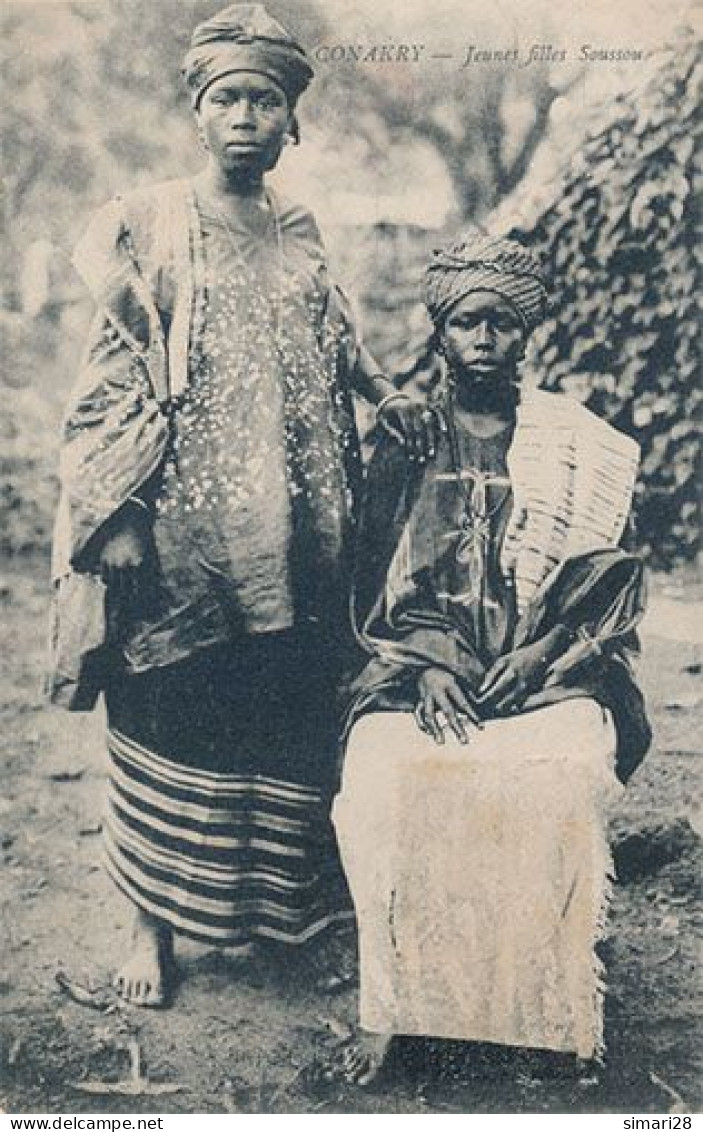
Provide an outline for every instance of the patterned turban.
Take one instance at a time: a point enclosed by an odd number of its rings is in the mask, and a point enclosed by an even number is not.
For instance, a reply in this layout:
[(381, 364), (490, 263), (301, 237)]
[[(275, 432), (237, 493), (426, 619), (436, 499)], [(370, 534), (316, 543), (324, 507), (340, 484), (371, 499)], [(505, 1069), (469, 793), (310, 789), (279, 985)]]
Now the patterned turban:
[(531, 332), (544, 318), (547, 295), (539, 261), (533, 253), (514, 240), (493, 237), (477, 230), (463, 234), (458, 242), (449, 247), (435, 251), (426, 272), (425, 287), (425, 300), (432, 322), (439, 326), (456, 305), (471, 293), (478, 291), (494, 292), (510, 302), (520, 315), (527, 332)]
[(196, 111), (204, 93), (211, 84), (226, 75), (246, 71), (261, 74), (275, 82), (285, 93), (291, 110), (313, 77), (313, 71), (303, 49), (280, 23), (271, 16), (262, 4), (234, 4), (197, 26), (192, 35), (190, 48), (184, 60), (183, 73)]

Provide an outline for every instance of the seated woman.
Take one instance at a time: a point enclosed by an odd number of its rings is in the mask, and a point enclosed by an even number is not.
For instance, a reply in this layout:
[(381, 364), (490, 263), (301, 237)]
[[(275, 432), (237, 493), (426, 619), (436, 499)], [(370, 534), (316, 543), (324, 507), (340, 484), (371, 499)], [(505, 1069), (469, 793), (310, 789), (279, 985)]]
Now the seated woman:
[(345, 1051), (344, 1070), (348, 1078), (368, 1084), (378, 1074), (393, 1035), (421, 1035), (572, 1053), (587, 1060), (603, 1052), (603, 972), (594, 948), (605, 924), (611, 866), (605, 826), (608, 803), (645, 754), (651, 735), (627, 659), (644, 606), (641, 560), (617, 548), (628, 519), (638, 460), (637, 444), (567, 397), (520, 387), (517, 369), (529, 334), (542, 318), (547, 294), (535, 256), (515, 242), (474, 233), (435, 256), (427, 275), (427, 299), (444, 376), (434, 410), (442, 427), (435, 461), (413, 466), (393, 439), (382, 440), (369, 471), (354, 598), (356, 630), (370, 658), (354, 686), (341, 785), (332, 814), (358, 921), (360, 954), (360, 1035)]

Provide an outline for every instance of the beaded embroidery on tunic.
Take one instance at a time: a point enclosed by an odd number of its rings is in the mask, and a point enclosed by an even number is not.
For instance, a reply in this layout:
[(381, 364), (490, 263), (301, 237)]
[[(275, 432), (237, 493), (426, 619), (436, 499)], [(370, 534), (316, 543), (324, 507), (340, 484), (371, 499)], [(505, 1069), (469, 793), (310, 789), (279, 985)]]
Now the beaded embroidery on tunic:
[(255, 240), (247, 231), (235, 231), (241, 246), (232, 246), (221, 221), (204, 214), (201, 218), (207, 267), (207, 317), (196, 365), (174, 423), (174, 435), (157, 509), (157, 534), (162, 560), (176, 560), (168, 544), (171, 535), (179, 546), (185, 531), (192, 547), (193, 577), (186, 580), (182, 554), (178, 590), (192, 581), (194, 596), (215, 577), (218, 586), (230, 589), (245, 631), (281, 630), (293, 624), (296, 612), (290, 561), (291, 547), (302, 524), (320, 531), (330, 550), (341, 540), (346, 498), (338, 432), (332, 414), (332, 387), (320, 344), (326, 297), (324, 289), (294, 247), (280, 264), (271, 232)]

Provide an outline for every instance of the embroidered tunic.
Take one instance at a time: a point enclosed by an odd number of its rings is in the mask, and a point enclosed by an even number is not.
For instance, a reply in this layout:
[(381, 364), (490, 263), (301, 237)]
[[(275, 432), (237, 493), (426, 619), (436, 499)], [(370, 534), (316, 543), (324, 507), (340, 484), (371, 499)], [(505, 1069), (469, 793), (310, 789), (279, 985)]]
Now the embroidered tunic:
[(512, 507), (512, 494), (506, 459), (511, 431), (506, 430), (493, 437), (484, 439), (465, 432), (459, 441), (459, 467), (446, 472), (440, 465), (435, 473), (437, 528), (445, 533), (447, 552), (439, 559), (436, 583), (438, 599), (444, 612), (455, 620), (469, 639), (474, 641), (477, 654), (487, 667), (502, 654), (510, 640), (516, 619), (515, 596), (511, 577), (504, 577), (500, 554)]
[(327, 294), (324, 279), (315, 271), (299, 241), (282, 231), (278, 245), (273, 217), (255, 238), (243, 225), (230, 225), (200, 208), (208, 298), (206, 324), (188, 388), (172, 423), (172, 437), (156, 499), (155, 540), (160, 571), (158, 598), (144, 612), (126, 649), (134, 669), (170, 662), (226, 636), (286, 630), (310, 617), (322, 619), (336, 611), (318, 608), (337, 581), (340, 605), (343, 600), (339, 564), (349, 503), (338, 428), (332, 416), (334, 391), (320, 349)]
[(189, 182), (179, 181), (140, 190), (100, 210), (75, 257), (98, 307), (82, 368), (65, 421), (61, 460), (62, 493), (57, 517), (53, 567), (56, 583), (50, 688), (54, 701), (79, 709), (91, 706), (102, 684), (106, 654), (105, 593), (95, 562), (96, 537), (130, 496), (137, 493), (155, 504), (157, 565), (135, 605), (110, 611), (112, 623), (119, 622), (119, 649), (134, 672), (171, 663), (239, 634), (275, 631), (312, 621), (325, 623), (333, 636), (346, 620), (349, 551), (361, 468), (351, 391), (359, 347), (347, 302), (327, 274), (325, 254), (313, 216), (302, 208), (276, 197), (274, 210), (255, 233), (206, 213)]

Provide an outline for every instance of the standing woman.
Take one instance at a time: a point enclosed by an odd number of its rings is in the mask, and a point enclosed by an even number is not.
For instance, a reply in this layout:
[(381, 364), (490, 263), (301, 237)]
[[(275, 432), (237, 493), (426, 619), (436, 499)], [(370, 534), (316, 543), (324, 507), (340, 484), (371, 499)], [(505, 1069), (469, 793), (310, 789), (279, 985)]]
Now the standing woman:
[(298, 945), (350, 914), (328, 819), (335, 750), (335, 693), (342, 659), (347, 591), (347, 556), (360, 463), (351, 398), (353, 389), (378, 406), (379, 419), (420, 459), (431, 454), (432, 437), (419, 409), (389, 384), (358, 340), (343, 297), (327, 278), (325, 254), (313, 216), (270, 191), (264, 182), (288, 141), (297, 141), (296, 101), (313, 75), (304, 51), (261, 5), (234, 5), (196, 28), (183, 68), (208, 163), (196, 178), (152, 186), (112, 202), (96, 216), (75, 257), (97, 305), (83, 369), (66, 414), (61, 462), (62, 497), (57, 524), (53, 698), (76, 711), (91, 708), (100, 689), (106, 694), (111, 771), (104, 829), (108, 873), (136, 909), (135, 950), (114, 980), (120, 993), (136, 1005), (162, 1005), (168, 997), (174, 932), (228, 946), (263, 937)]

